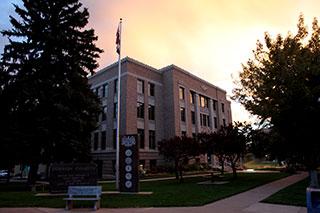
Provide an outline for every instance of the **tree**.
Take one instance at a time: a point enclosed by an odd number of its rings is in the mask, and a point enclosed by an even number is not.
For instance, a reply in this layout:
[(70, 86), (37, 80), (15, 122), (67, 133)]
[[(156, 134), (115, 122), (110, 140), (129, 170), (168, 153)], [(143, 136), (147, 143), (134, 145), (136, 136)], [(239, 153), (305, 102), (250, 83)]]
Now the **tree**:
[(203, 148), (201, 153), (205, 153), (209, 152), (214, 154), (218, 158), (219, 164), (221, 167), (221, 174), (224, 175), (224, 165), (226, 161), (230, 166), (233, 172), (233, 178), (237, 178), (237, 167), (239, 164), (240, 159), (241, 159), (246, 151), (247, 140), (246, 136), (248, 133), (248, 127), (250, 126), (240, 123), (236, 123), (233, 125), (231, 124), (227, 126), (222, 126), (217, 132), (209, 133), (201, 133), (198, 137), (201, 142)]
[(221, 175), (224, 175), (224, 172), (225, 168), (224, 168), (226, 160), (226, 157), (224, 149), (224, 137), (219, 131), (217, 132), (205, 133), (200, 133), (197, 138), (199, 139), (201, 146), (201, 153), (205, 154), (209, 153), (213, 154), (217, 157), (219, 164), (221, 168), (220, 171)]
[(180, 182), (184, 181), (183, 180), (183, 169), (185, 164), (186, 164), (192, 159), (200, 154), (200, 147), (198, 142), (192, 138), (190, 137), (180, 137), (176, 136), (167, 140), (163, 140), (159, 142), (159, 153), (169, 160), (175, 161), (174, 162), (176, 178)]
[(233, 172), (233, 178), (237, 178), (237, 166), (238, 166), (241, 159), (244, 155), (246, 151), (247, 138), (246, 137), (248, 126), (245, 125), (241, 123), (236, 123), (233, 125), (231, 124), (225, 127), (222, 127), (219, 133), (224, 139), (223, 151), (225, 152), (225, 156), (226, 160), (230, 165), (231, 168)]
[(279, 35), (274, 39), (266, 32), (264, 44), (258, 40), (253, 59), (249, 59), (240, 73), (238, 85), (234, 90), (234, 99), (244, 105), (247, 110), (256, 115), (263, 121), (269, 121), (274, 131), (278, 132), (282, 139), (281, 143), (285, 144), (286, 159), (305, 165), (310, 172), (311, 176), (311, 186), (318, 186), (315, 170), (320, 164), (320, 144), (317, 139), (319, 130), (320, 108), (320, 30), (317, 19), (314, 18), (311, 35), (307, 30), (305, 25), (303, 16), (301, 15), (298, 22), (298, 30), (296, 34), (289, 33), (286, 37)]
[[(286, 152), (286, 147), (282, 137), (277, 133), (279, 132), (274, 131), (272, 127), (262, 127), (264, 128), (254, 129), (251, 128), (248, 136), (249, 138), (248, 151), (258, 158), (266, 158), (269, 160), (277, 160), (279, 164), (286, 160), (288, 156)], [(290, 164), (286, 166), (290, 167)]]
[(15, 11), (19, 18), (9, 17), (13, 29), (1, 31), (3, 35), (9, 38), (9, 44), (5, 46), (1, 60), (0, 79), (0, 102), (6, 104), (1, 109), (1, 114), (5, 119), (0, 121), (3, 128), (1, 134), (1, 148), (6, 147), (5, 152), (18, 154), (9, 157), (11, 163), (23, 162), (31, 165), (29, 181), (34, 183), (39, 162), (49, 163), (55, 161), (89, 160), (90, 148), (90, 134), (96, 127), (98, 114), (100, 110), (100, 103), (98, 98), (91, 90), (88, 84), (87, 75), (92, 72), (98, 65), (96, 60), (102, 51), (93, 44), (97, 39), (93, 29), (84, 29), (88, 22), (89, 14), (87, 8), (82, 8), (82, 4), (77, 0), (59, 0), (53, 1), (31, 0), (23, 0), (23, 7), (14, 6)]

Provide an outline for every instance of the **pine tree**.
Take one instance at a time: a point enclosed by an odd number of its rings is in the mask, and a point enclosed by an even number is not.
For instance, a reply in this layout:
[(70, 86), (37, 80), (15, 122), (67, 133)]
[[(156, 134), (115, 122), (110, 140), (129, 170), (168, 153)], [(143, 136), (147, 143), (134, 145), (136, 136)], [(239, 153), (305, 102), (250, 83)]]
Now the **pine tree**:
[(100, 110), (100, 103), (98, 98), (90, 89), (86, 75), (93, 72), (98, 65), (96, 60), (102, 51), (93, 43), (98, 39), (94, 34), (94, 30), (85, 28), (88, 22), (89, 14), (87, 9), (77, 0), (23, 0), (23, 7), (13, 5), (19, 18), (9, 17), (13, 29), (2, 31), (3, 35), (8, 37), (9, 43), (5, 47), (1, 62), (0, 87), (0, 98), (7, 104), (5, 109), (1, 109), (3, 114), (7, 116), (9, 123), (2, 123), (2, 126), (6, 126), (6, 143), (11, 143), (9, 150), (19, 153), (17, 157), (12, 158), (12, 162), (19, 162), (31, 165), (30, 182), (34, 181), (33, 176), (37, 169), (37, 165), (41, 162), (49, 163), (57, 161), (88, 160), (90, 151), (90, 134), (96, 127), (98, 114)]

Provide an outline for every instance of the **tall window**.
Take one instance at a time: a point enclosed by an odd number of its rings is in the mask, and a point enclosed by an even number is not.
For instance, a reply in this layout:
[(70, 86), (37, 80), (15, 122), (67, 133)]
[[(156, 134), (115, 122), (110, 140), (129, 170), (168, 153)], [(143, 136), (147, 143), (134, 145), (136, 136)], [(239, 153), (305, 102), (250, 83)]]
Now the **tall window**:
[(151, 160), (150, 161), (150, 170), (152, 171), (156, 169), (157, 164), (157, 160), (153, 159)]
[(102, 97), (108, 97), (108, 84), (104, 84), (102, 87)]
[(148, 116), (149, 120), (155, 120), (155, 106), (149, 105), (148, 108)]
[(95, 132), (94, 134), (94, 138), (93, 149), (96, 150), (98, 149), (99, 136), (99, 132)]
[(137, 103), (137, 118), (144, 118), (144, 103), (138, 102)]
[(191, 104), (195, 104), (195, 93), (191, 91), (190, 90), (189, 99), (190, 97), (190, 102)]
[(192, 124), (195, 124), (196, 122), (195, 112), (193, 111), (191, 111), (191, 116)]
[(224, 103), (221, 103), (221, 109), (224, 114), (225, 110), (224, 105), (225, 107)]
[(144, 93), (144, 81), (140, 79), (138, 79), (137, 82), (137, 93), (142, 94)]
[(114, 82), (114, 93), (117, 94), (118, 80), (119, 79), (115, 79)]
[(114, 103), (113, 113), (113, 117), (116, 118), (117, 118), (117, 109), (118, 111), (117, 107), (117, 103)]
[(154, 96), (155, 94), (155, 85), (152, 83), (148, 83), (148, 95), (150, 96)]
[(181, 121), (184, 122), (186, 121), (185, 112), (185, 108), (184, 107), (180, 107)]
[(197, 138), (197, 134), (196, 133), (192, 133), (192, 138), (195, 139)]
[(106, 120), (107, 108), (106, 106), (103, 106), (102, 114), (101, 119), (101, 121), (105, 121)]
[(227, 120), (223, 119), (223, 126), (226, 127), (226, 121)]
[(204, 108), (208, 108), (209, 104), (208, 102), (209, 102), (208, 98), (204, 96), (200, 95), (199, 97), (200, 101), (200, 106)]
[(97, 88), (96, 87), (94, 91), (96, 95), (99, 96), (99, 87), (98, 87)]
[(152, 150), (156, 149), (155, 133), (155, 131), (153, 130), (149, 130), (149, 149), (154, 149)]
[(209, 115), (203, 114), (201, 112), (200, 117), (200, 122), (201, 126), (206, 126), (210, 127), (210, 124)]
[(106, 131), (102, 131), (101, 134), (101, 149), (104, 150), (106, 149)]
[(216, 110), (217, 106), (217, 101), (215, 100), (213, 100), (213, 110), (217, 111)]
[(137, 129), (138, 141), (140, 149), (144, 149), (145, 147), (144, 133), (144, 129)]
[(184, 88), (183, 87), (179, 87), (179, 98), (180, 100), (184, 100), (185, 99), (184, 92)]
[(187, 136), (186, 131), (182, 131), (181, 134), (182, 137), (186, 137)]
[(116, 149), (116, 144), (117, 140), (116, 142), (117, 138), (117, 129), (113, 129), (113, 149)]
[(217, 121), (217, 117), (214, 117), (214, 128), (217, 128), (218, 126)]

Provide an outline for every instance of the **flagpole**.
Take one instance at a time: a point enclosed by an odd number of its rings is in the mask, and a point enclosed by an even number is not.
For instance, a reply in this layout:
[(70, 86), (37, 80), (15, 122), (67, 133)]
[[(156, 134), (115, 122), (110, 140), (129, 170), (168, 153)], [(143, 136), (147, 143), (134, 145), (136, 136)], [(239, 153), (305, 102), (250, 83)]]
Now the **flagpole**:
[(120, 101), (121, 97), (120, 95), (121, 89), (120, 85), (121, 87), (121, 34), (122, 22), (122, 18), (120, 18), (119, 29), (119, 36), (120, 42), (118, 54), (118, 79), (117, 84), (118, 82), (117, 89), (117, 128), (116, 147), (116, 188), (119, 192), (120, 191), (119, 180), (119, 158), (120, 140)]

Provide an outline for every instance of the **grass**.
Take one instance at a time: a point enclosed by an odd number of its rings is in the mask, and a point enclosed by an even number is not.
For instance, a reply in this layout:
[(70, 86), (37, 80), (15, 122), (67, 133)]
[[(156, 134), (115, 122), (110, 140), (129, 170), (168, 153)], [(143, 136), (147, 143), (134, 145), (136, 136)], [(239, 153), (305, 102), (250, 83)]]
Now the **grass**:
[(262, 201), (266, 203), (280, 204), (298, 206), (306, 206), (306, 187), (307, 189), (309, 183), (309, 179), (307, 178), (305, 179), (285, 188), (265, 199), (265, 200)]
[(244, 162), (244, 167), (247, 168), (258, 170), (279, 170), (283, 168), (284, 167), (279, 166), (279, 164), (275, 162), (268, 161), (264, 161), (252, 160), (245, 163)]
[[(200, 206), (247, 190), (255, 187), (287, 176), (285, 173), (267, 173), (263, 174), (255, 173), (240, 173), (237, 180), (230, 180), (231, 175), (226, 175), (224, 179), (230, 179), (229, 183), (222, 185), (199, 185), (196, 183), (203, 181), (208, 180), (208, 177), (186, 178), (183, 184), (179, 184), (174, 180), (157, 181), (147, 182), (142, 182), (140, 186), (140, 191), (152, 191), (153, 195), (127, 195), (123, 194), (109, 195), (103, 195), (102, 200), (102, 207), (106, 208), (145, 207), (193, 206)], [(0, 207), (48, 207), (63, 208), (65, 204), (61, 197), (35, 197), (32, 192), (21, 190), (17, 190), (17, 185), (13, 191), (7, 187), (0, 187)], [(114, 184), (102, 184), (104, 191), (110, 191), (115, 190)], [(92, 203), (75, 202), (75, 207), (85, 207), (92, 206)]]

